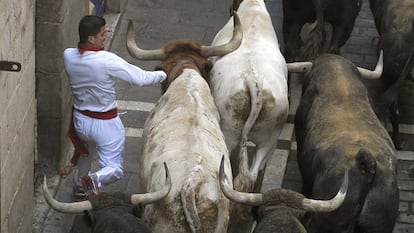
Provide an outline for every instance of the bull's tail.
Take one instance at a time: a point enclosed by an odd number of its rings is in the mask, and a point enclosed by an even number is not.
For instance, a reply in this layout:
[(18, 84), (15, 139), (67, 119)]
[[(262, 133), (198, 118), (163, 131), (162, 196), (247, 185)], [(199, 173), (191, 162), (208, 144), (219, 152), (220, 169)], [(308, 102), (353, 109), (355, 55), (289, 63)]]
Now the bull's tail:
[(333, 29), (331, 24), (325, 21), (324, 17), (322, 3), (318, 0), (312, 0), (315, 10), (316, 14), (316, 18), (315, 22), (311, 24), (307, 23), (303, 26), (300, 33), (303, 44), (299, 50), (297, 59), (306, 61), (316, 58), (320, 53), (327, 52), (331, 45)]
[[(243, 73), (246, 87), (247, 87), (250, 97), (250, 112), (242, 130), (239, 154), (239, 174), (235, 178), (233, 182), (236, 190), (244, 192), (250, 192), (254, 190), (255, 183), (257, 178), (257, 174), (255, 175), (250, 172), (247, 148), (247, 143), (249, 134), (259, 115), (262, 109), (263, 101), (262, 95), (263, 93), (263, 80), (259, 76), (253, 65), (251, 69)], [(247, 206), (242, 206), (233, 203), (231, 216), (238, 216), (242, 221), (237, 223), (238, 227), (249, 229), (252, 225), (253, 221), (251, 213), (251, 208)]]
[(357, 167), (360, 173), (366, 180), (366, 184), (370, 184), (365, 186), (366, 187), (370, 186), (372, 183), (374, 179), (376, 172), (376, 161), (372, 154), (367, 150), (363, 148), (359, 150), (357, 155), (356, 156)]
[(375, 179), (377, 166), (376, 161), (371, 152), (363, 148), (358, 151), (356, 158), (356, 167), (358, 170), (358, 176), (362, 178), (360, 186), (361, 190), (360, 191), (360, 197), (357, 201), (356, 205), (354, 207), (353, 214), (356, 220), (362, 210), (366, 197), (371, 189)]
[[(248, 165), (247, 143), (249, 134), (261, 111), (263, 103), (262, 95), (263, 85), (263, 80), (259, 78), (257, 71), (253, 68), (247, 72), (243, 74), (247, 75), (244, 80), (245, 80), (245, 84), (249, 92), (250, 96), (250, 112), (248, 117), (244, 125), (242, 130), (240, 147), (239, 158), (240, 158), (239, 171), (242, 175), (246, 176), (250, 176)], [(250, 177), (250, 179), (255, 180), (255, 177)]]
[[(206, 185), (206, 180), (203, 174), (203, 168), (200, 166), (195, 166), (188, 175), (182, 186), (181, 193), (181, 200), (185, 218), (192, 233), (199, 231), (206, 232), (206, 228), (211, 229), (215, 228), (215, 230), (208, 230), (209, 232), (222, 233), (227, 231), (229, 211), (229, 200), (226, 198), (220, 198), (217, 200), (204, 199), (199, 194), (202, 185)], [(212, 193), (205, 193), (204, 197), (210, 197), (221, 196), (216, 194), (221, 191), (217, 185), (217, 191), (212, 188), (204, 189), (204, 190)], [(216, 226), (206, 226), (210, 222), (215, 222)], [(202, 214), (202, 220), (200, 220), (199, 214)], [(197, 204), (198, 200), (200, 209), (197, 208)]]
[(195, 199), (197, 187), (200, 185), (202, 180), (200, 172), (201, 167), (195, 167), (189, 174), (184, 182), (183, 186), (181, 190), (181, 200), (184, 213), (187, 222), (191, 231), (191, 232), (195, 233), (200, 226), (200, 218), (199, 218)]
[[(369, 192), (372, 188), (376, 174), (377, 165), (374, 157), (371, 152), (363, 148), (361, 148), (357, 153), (355, 157), (356, 167), (352, 170), (357, 170), (357, 177), (363, 178), (354, 183), (360, 185), (349, 186), (348, 191), (348, 196), (354, 188), (359, 189), (359, 193), (357, 198), (354, 197), (348, 198), (354, 202), (352, 205), (350, 221), (347, 228), (346, 232), (354, 232), (358, 224), (358, 220)], [(348, 182), (353, 183), (353, 180)], [(352, 179), (353, 175), (349, 177)]]

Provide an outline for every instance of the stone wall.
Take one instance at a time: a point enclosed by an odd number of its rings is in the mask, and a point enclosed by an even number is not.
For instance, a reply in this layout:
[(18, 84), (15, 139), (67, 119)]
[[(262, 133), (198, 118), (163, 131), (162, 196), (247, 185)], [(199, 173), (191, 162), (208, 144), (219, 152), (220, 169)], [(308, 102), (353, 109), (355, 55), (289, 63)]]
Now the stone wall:
[[(73, 148), (67, 137), (67, 131), (70, 118), (71, 104), (71, 95), (63, 63), (63, 52), (66, 47), (76, 47), (78, 40), (78, 24), (81, 18), (86, 15), (95, 13), (95, 9), (93, 5), (90, 1), (78, 0), (65, 1), (59, 0), (38, 0), (36, 3), (36, 74), (37, 86), (36, 95), (38, 99), (37, 109), (38, 113), (38, 127), (37, 136), (38, 156), (36, 160), (37, 168), (37, 173), (45, 172), (49, 174), (56, 174), (69, 161)], [(109, 0), (105, 2), (105, 8), (115, 11), (123, 6), (119, 0)]]
[(35, 87), (35, 1), (19, 0), (10, 1), (6, 0), (0, 0), (0, 60), (15, 61), (21, 63), (21, 70), (17, 72), (0, 71), (0, 144), (1, 168), (0, 177), (1, 215), (0, 231), (6, 233), (10, 232), (17, 233), (24, 233), (31, 232), (32, 227), (33, 189), (33, 167), (35, 155), (35, 132), (36, 110)]
[(48, 171), (56, 174), (70, 158), (70, 152), (73, 149), (66, 135), (70, 118), (71, 104), (71, 96), (63, 63), (63, 52), (66, 47), (76, 47), (78, 40), (78, 24), (81, 18), (89, 13), (89, 2), (82, 0), (73, 0), (69, 1), (55, 0), (36, 0), (36, 69), (37, 89), (36, 93), (38, 101), (37, 107), (38, 113), (38, 157), (36, 163)]
[[(72, 99), (69, 85), (63, 62), (63, 50), (69, 47), (76, 47), (79, 40), (78, 31), (78, 24), (82, 17), (89, 14), (96, 14), (96, 9), (90, 1), (78, 0), (62, 1), (64, 0), (36, 0), (36, 86), (37, 108), (37, 156), (35, 162), (36, 167), (34, 171), (37, 179), (35, 179), (35, 189), (38, 193), (38, 186), (43, 180), (43, 174), (48, 175), (48, 181), (54, 180), (57, 185), (60, 181), (58, 173), (69, 161), (73, 152), (73, 148), (67, 135), (68, 128), (71, 115)], [(33, 222), (33, 228), (31, 232), (55, 232), (45, 229), (43, 221), (48, 218), (49, 208), (43, 209), (37, 209), (39, 203), (36, 202), (34, 211)], [(60, 221), (54, 219), (50, 221)]]

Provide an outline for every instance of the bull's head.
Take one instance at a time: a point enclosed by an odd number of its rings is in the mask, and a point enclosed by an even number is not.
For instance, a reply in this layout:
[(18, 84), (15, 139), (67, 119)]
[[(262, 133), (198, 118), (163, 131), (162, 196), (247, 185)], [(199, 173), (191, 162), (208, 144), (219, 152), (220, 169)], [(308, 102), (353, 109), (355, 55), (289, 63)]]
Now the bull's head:
[[(363, 78), (370, 79), (377, 79), (381, 77), (383, 69), (383, 51), (381, 50), (375, 70), (372, 71), (364, 68), (358, 67), (357, 68)], [(289, 73), (290, 72), (304, 73), (308, 71), (312, 68), (313, 64), (312, 62), (295, 62), (291, 63), (288, 63), (287, 65)]]
[(236, 191), (230, 186), (224, 171), (224, 157), (221, 162), (219, 176), (221, 188), (226, 197), (235, 202), (238, 203), (254, 206), (265, 205), (278, 205), (282, 204), (292, 208), (315, 212), (329, 212), (334, 210), (342, 204), (346, 196), (348, 185), (348, 171), (346, 171), (342, 185), (335, 197), (330, 200), (317, 200), (305, 198), (302, 194), (291, 190), (281, 189), (270, 190), (264, 193), (244, 193)]
[[(43, 191), (45, 199), (50, 206), (54, 209), (60, 212), (65, 213), (82, 213), (85, 211), (92, 210), (93, 208), (92, 202), (88, 200), (79, 202), (71, 203), (64, 203), (60, 202), (53, 198), (48, 189), (47, 184), (46, 177), (44, 177), (43, 187)], [(153, 203), (162, 199), (167, 196), (172, 187), (171, 180), (168, 168), (165, 162), (164, 164), (166, 174), (166, 178), (164, 187), (158, 191), (150, 193), (140, 194), (134, 194), (130, 196), (130, 200), (133, 205)]]
[(207, 46), (203, 45), (199, 42), (192, 40), (176, 40), (171, 42), (159, 49), (145, 50), (138, 47), (135, 40), (134, 26), (132, 21), (129, 22), (127, 36), (127, 49), (131, 56), (137, 59), (144, 60), (160, 60), (163, 62), (156, 67), (165, 71), (168, 77), (165, 89), (169, 86), (171, 82), (179, 76), (184, 68), (191, 68), (199, 72), (204, 78), (208, 77), (208, 73), (213, 65), (207, 58), (213, 56), (223, 56), (237, 49), (241, 43), (243, 35), (240, 20), (236, 13), (234, 15), (234, 21), (233, 36), (231, 40), (225, 44), (218, 46)]

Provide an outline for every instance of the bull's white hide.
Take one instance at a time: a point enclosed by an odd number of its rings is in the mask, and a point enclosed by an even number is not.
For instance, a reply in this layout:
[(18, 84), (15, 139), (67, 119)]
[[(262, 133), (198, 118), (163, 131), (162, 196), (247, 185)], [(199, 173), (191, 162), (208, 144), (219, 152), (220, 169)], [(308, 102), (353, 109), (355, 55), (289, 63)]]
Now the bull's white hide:
[[(221, 119), (221, 125), (226, 141), (227, 147), (230, 152), (241, 143), (242, 131), (245, 126), (247, 115), (254, 108), (261, 105), (261, 109), (255, 110), (258, 115), (248, 135), (248, 139), (256, 144), (256, 154), (249, 172), (252, 180), (256, 179), (258, 173), (265, 165), (276, 147), (278, 137), (287, 118), (289, 109), (287, 79), (288, 72), (286, 62), (280, 51), (277, 37), (269, 14), (263, 0), (243, 0), (237, 11), (241, 21), (243, 32), (243, 40), (241, 45), (237, 50), (222, 57), (216, 57), (211, 61), (215, 62), (210, 74), (212, 95), (219, 110)], [(223, 44), (231, 38), (233, 27), (233, 21), (231, 17), (225, 26), (218, 33), (213, 41), (212, 45), (218, 45)], [(251, 96), (257, 96), (257, 100), (251, 100)], [(237, 187), (235, 182), (236, 189), (240, 190), (241, 187)], [(241, 190), (249, 192), (253, 190)]]
[[(151, 112), (145, 124), (143, 136), (143, 144), (141, 164), (141, 181), (143, 193), (152, 190), (158, 190), (164, 183), (165, 173), (162, 162), (166, 162), (171, 174), (172, 188), (168, 196), (160, 202), (146, 206), (144, 218), (152, 227), (153, 231), (158, 233), (169, 232), (179, 233), (184, 232), (190, 232), (190, 224), (199, 232), (226, 232), (229, 216), (229, 201), (222, 193), (219, 184), (218, 173), (222, 156), (226, 157), (226, 172), (231, 170), (224, 138), (219, 125), (219, 114), (212, 98), (208, 84), (197, 72), (191, 69), (184, 69), (183, 73), (175, 80), (171, 84), (166, 92), (159, 100)], [(186, 196), (186, 201), (181, 197), (182, 193)], [(227, 176), (232, 177), (231, 172)], [(198, 219), (194, 210), (198, 213)]]

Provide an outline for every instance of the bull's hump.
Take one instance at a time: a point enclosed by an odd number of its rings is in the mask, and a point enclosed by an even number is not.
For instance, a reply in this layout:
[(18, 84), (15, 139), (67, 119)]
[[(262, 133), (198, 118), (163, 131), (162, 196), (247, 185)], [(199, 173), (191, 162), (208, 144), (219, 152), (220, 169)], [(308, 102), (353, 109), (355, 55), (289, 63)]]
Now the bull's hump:
[(338, 134), (347, 135), (352, 138), (363, 138), (375, 133), (382, 127), (379, 122), (375, 115), (368, 105), (359, 105), (355, 103), (350, 102), (345, 105), (343, 104), (338, 104), (318, 110), (320, 116), (322, 116), (323, 120), (321, 120), (321, 117), (315, 117), (311, 124), (315, 126), (315, 130), (320, 132), (317, 134), (324, 135), (329, 135), (335, 138)]

